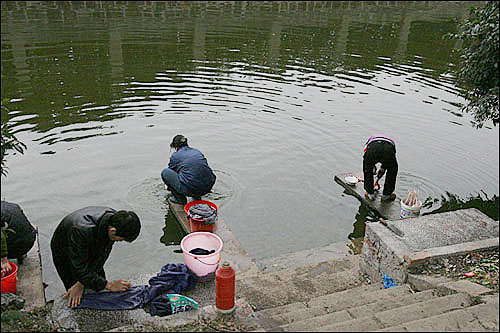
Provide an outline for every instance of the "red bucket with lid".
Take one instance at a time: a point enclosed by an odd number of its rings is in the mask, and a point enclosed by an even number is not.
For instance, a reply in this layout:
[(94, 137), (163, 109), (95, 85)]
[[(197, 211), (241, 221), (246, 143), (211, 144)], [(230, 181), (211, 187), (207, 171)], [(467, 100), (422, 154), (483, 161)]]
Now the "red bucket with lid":
[[(192, 218), (190, 216), (189, 221), (190, 219), (190, 224), (191, 232), (201, 231), (212, 232), (214, 231), (215, 225), (217, 223), (209, 224), (205, 224), (203, 220)], [(188, 203), (184, 206), (184, 210), (187, 215), (189, 216), (189, 209), (193, 206), (199, 204), (206, 204), (212, 208), (216, 210), (217, 216), (218, 214), (218, 207), (216, 204), (209, 201), (203, 200), (195, 200)]]

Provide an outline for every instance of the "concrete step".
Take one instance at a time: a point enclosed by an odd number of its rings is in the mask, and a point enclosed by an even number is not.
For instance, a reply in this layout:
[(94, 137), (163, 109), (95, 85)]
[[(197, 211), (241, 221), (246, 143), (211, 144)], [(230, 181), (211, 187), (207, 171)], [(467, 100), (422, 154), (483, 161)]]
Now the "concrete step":
[(499, 310), (498, 293), (493, 301), (488, 303), (476, 305), (463, 309), (456, 310), (438, 315), (393, 326), (378, 330), (375, 332), (401, 332), (408, 331), (412, 332), (423, 331), (432, 331), (436, 332), (451, 331), (455, 332), (460, 331), (468, 332), (485, 331), (489, 331), (498, 332), (499, 328)]
[[(401, 291), (400, 295), (395, 294), (390, 297), (384, 297), (375, 302), (355, 307), (346, 308), (335, 312), (298, 321), (281, 327), (284, 331), (305, 331), (313, 327), (327, 326), (333, 323), (337, 323), (370, 316), (374, 314), (388, 310), (396, 309), (405, 306), (437, 298), (441, 295), (437, 291), (433, 290), (426, 291), (414, 294), (406, 294)], [(301, 318), (299, 315), (294, 318)], [(406, 289), (399, 289), (402, 291)], [(275, 331), (276, 329), (271, 330)]]
[(359, 256), (351, 256), (341, 260), (333, 260), (305, 266), (282, 270), (277, 272), (261, 273), (243, 276), (236, 280), (236, 293), (239, 297), (244, 298), (258, 311), (297, 302), (306, 302), (314, 298), (339, 291), (349, 289), (360, 286), (362, 283), (359, 272), (359, 264), (360, 260)]
[(324, 326), (316, 327), (310, 327), (309, 330), (318, 331), (336, 332), (340, 331), (344, 332), (349, 331), (373, 331), (421, 319), (432, 317), (455, 310), (469, 307), (473, 302), (470, 296), (462, 293), (458, 293), (437, 298), (393, 309), (380, 312), (373, 315)]
[[(264, 276), (272, 276), (278, 274), (282, 276), (297, 274), (302, 274), (316, 271), (318, 266), (323, 268), (326, 264), (332, 272), (338, 272), (350, 269), (359, 265), (362, 259), (359, 255), (346, 255), (340, 258), (338, 257), (332, 257), (331, 259), (318, 262), (311, 260), (307, 263), (297, 266), (291, 265), (287, 265), (287, 267), (283, 267), (280, 264), (281, 258), (279, 257), (268, 259), (265, 260), (265, 269), (258, 272), (245, 272), (239, 275), (235, 278), (243, 280), (257, 276), (255, 275)], [(263, 259), (256, 264), (262, 268), (264, 260)], [(277, 267), (273, 267), (273, 262), (276, 262)], [(296, 255), (294, 252), (290, 256)]]
[[(324, 315), (359, 306), (376, 302), (380, 300), (386, 300), (400, 297), (411, 294), (410, 289), (406, 286), (400, 286), (384, 290), (382, 284), (377, 284), (350, 289), (318, 297), (313, 299), (308, 302), (296, 302), (280, 307), (263, 310), (252, 314), (252, 319), (257, 320), (261, 326), (268, 329), (307, 319)], [(348, 317), (346, 320), (353, 319)]]
[[(302, 302), (296, 302), (278, 307), (265, 309), (254, 313), (256, 315), (274, 316), (276, 315), (285, 314), (296, 311), (306, 310), (327, 304), (329, 307), (342, 306), (344, 302), (353, 303), (359, 302), (360, 298), (373, 293), (378, 292), (373, 295), (380, 295), (378, 294), (383, 291), (383, 284), (372, 284), (341, 291), (334, 293), (321, 296)], [(373, 296), (378, 297), (380, 296)]]
[[(316, 315), (321, 315), (330, 312), (334, 312), (339, 308), (344, 308), (346, 304), (359, 304), (364, 301), (360, 300), (366, 295), (379, 294), (376, 292), (381, 292), (383, 287), (382, 284), (373, 284), (345, 290), (331, 294), (328, 294), (314, 298), (308, 301), (296, 302), (277, 307), (265, 309), (251, 314), (247, 319), (248, 322), (257, 322), (262, 327), (267, 329), (293, 322), (293, 318), (299, 318), (304, 319)], [(293, 317), (293, 314), (297, 314), (298, 317)], [(380, 296), (373, 296), (374, 299)]]

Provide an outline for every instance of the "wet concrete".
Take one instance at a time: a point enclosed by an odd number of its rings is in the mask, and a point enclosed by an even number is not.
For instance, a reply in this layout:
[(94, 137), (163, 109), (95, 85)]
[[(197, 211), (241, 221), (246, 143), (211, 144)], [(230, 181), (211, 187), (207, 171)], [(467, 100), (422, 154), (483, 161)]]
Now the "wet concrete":
[[(174, 315), (162, 317), (152, 316), (144, 309), (140, 308), (131, 310), (114, 310), (110, 311), (87, 309), (72, 309), (67, 306), (67, 301), (61, 297), (56, 297), (54, 301), (50, 303), (50, 315), (54, 324), (59, 327), (67, 330), (76, 331), (87, 331), (92, 332), (107, 331), (115, 329), (119, 327), (128, 326), (149, 324), (154, 326), (163, 327), (173, 325), (172, 321), (176, 321), (175, 325), (192, 322), (198, 320), (199, 310), (194, 310)], [(140, 276), (129, 280), (134, 285), (147, 285), (149, 279), (157, 273)], [(191, 297), (195, 298), (201, 307), (206, 303), (196, 295), (203, 292), (203, 288), (197, 285), (196, 292), (191, 293)]]
[[(39, 236), (38, 232), (33, 246), (27, 254), (26, 257), (21, 265), (19, 265), (17, 276), (17, 290), (16, 294), (24, 298), (25, 300), (25, 304), (24, 308), (28, 311), (44, 307), (46, 303), (42, 277), (42, 269), (39, 245)], [(37, 226), (33, 227), (38, 230)]]

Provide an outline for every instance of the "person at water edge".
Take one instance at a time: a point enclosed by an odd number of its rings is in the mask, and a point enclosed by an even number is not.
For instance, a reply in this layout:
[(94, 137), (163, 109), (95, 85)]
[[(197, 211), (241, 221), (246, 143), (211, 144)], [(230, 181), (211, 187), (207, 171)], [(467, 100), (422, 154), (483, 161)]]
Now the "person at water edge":
[(56, 270), (64, 285), (66, 290), (64, 298), (68, 297), (68, 307), (78, 307), (85, 287), (97, 291), (106, 290), (114, 292), (127, 291), (131, 286), (131, 282), (124, 280), (107, 281), (103, 267), (109, 256), (114, 243), (123, 241), (132, 242), (138, 237), (141, 227), (139, 217), (132, 211), (121, 210), (117, 211), (113, 208), (100, 206), (89, 206), (78, 210), (64, 217), (55, 230), (50, 243), (52, 257)]
[[(363, 163), (364, 184), (365, 196), (370, 199), (375, 199), (375, 191), (379, 191), (380, 187), (379, 181), (386, 172), (387, 171), (386, 179), (385, 180), (381, 200), (393, 200), (397, 197), (394, 192), (398, 170), (398, 165), (396, 155), (396, 146), (394, 140), (387, 136), (378, 134), (376, 135), (372, 135), (367, 141), (364, 148)], [(376, 163), (381, 163), (380, 169), (377, 172)], [(377, 175), (374, 181), (373, 179), (373, 175)]]
[(210, 192), (216, 180), (216, 177), (202, 152), (197, 149), (189, 147), (187, 138), (182, 135), (176, 135), (171, 142), (170, 147), (175, 149), (175, 152), (171, 155), (168, 167), (162, 170), (161, 177), (167, 188), (173, 195), (172, 202), (184, 205), (187, 203), (187, 196), (191, 197), (198, 201), (202, 196)]
[(18, 264), (22, 264), (23, 259), (28, 251), (32, 248), (36, 239), (37, 230), (29, 221), (21, 208), (18, 204), (5, 201), (1, 201), (1, 275), (4, 276), (10, 274), (12, 269), (8, 259), (16, 259)]

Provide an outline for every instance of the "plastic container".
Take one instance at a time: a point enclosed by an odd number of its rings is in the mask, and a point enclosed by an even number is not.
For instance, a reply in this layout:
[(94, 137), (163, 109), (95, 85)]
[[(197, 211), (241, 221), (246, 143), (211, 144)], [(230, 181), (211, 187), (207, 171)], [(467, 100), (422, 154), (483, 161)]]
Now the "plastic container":
[(233, 311), (235, 307), (235, 273), (234, 269), (230, 266), (229, 262), (225, 261), (220, 268), (217, 269), (216, 274), (216, 311), (223, 313), (229, 313)]
[[(204, 220), (194, 219), (196, 218), (189, 218), (190, 222), (190, 228), (191, 232), (196, 232), (200, 231), (213, 232), (215, 228), (215, 223), (211, 224), (206, 224), (205, 225)], [(188, 203), (184, 206), (184, 210), (187, 215), (189, 216), (189, 210), (193, 205), (200, 204), (206, 204), (216, 210), (216, 211), (218, 215), (218, 208), (216, 204), (209, 201), (203, 200), (195, 200)]]
[(12, 270), (10, 274), (6, 276), (1, 278), (1, 293), (3, 293), (7, 292), (15, 294), (17, 291), (17, 275), (18, 267), (15, 263), (11, 262), (10, 263)]
[[(180, 244), (184, 257), (184, 264), (203, 281), (211, 280), (215, 276), (215, 272), (218, 266), (221, 256), (221, 252), (223, 247), (223, 243), (221, 238), (215, 234), (210, 232), (203, 232), (201, 231), (188, 234), (182, 239)], [(196, 248), (202, 248), (209, 251), (213, 250), (216, 252), (206, 255), (195, 255), (188, 252)]]
[(422, 206), (422, 204), (420, 200), (417, 202), (417, 204), (411, 207), (407, 205), (402, 200), (400, 201), (401, 205), (401, 209), (400, 216), (401, 218), (414, 217), (419, 215), (420, 214), (420, 210)]

